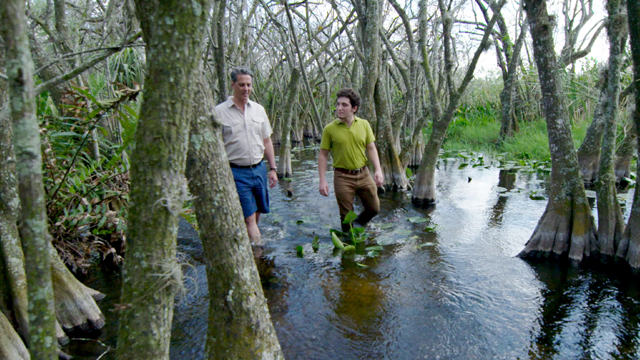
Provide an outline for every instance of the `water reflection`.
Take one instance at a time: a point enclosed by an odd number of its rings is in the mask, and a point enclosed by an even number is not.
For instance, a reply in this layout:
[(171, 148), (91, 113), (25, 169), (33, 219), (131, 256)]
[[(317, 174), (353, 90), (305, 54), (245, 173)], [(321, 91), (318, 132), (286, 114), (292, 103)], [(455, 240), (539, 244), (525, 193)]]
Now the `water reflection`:
[(565, 264), (539, 262), (532, 264), (545, 287), (541, 291), (543, 301), (538, 319), (539, 331), (532, 339), (529, 352), (530, 358), (543, 359), (556, 357), (571, 358), (613, 358), (634, 359), (640, 357), (640, 352), (638, 348), (639, 318), (637, 278), (622, 280), (611, 269), (578, 269)]

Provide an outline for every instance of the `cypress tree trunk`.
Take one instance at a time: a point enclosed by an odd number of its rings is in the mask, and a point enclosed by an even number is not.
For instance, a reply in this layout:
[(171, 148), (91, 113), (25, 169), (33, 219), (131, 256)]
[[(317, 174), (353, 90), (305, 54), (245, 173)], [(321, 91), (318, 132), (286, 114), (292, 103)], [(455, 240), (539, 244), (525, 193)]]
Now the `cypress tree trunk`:
[(361, 101), (358, 115), (372, 123), (372, 128), (376, 121), (376, 117), (374, 95), (376, 83), (379, 77), (381, 57), (380, 47), (380, 37), (379, 33), (380, 29), (381, 2), (377, 0), (360, 1), (361, 6), (357, 7), (359, 28), (362, 30), (362, 44), (364, 55), (363, 70), (363, 78), (360, 91)]
[(604, 111), (604, 130), (602, 142), (602, 149), (598, 177), (596, 185), (598, 214), (598, 228), (597, 232), (598, 246), (598, 252), (607, 258), (612, 258), (615, 254), (624, 229), (624, 222), (622, 213), (618, 202), (615, 184), (614, 164), (616, 147), (616, 133), (618, 106), (618, 101), (620, 90), (620, 72), (623, 60), (624, 51), (623, 46), (627, 34), (627, 30), (623, 8), (620, 3), (623, 0), (607, 0), (608, 17), (607, 22), (607, 30), (610, 47), (610, 51)]
[(515, 98), (515, 92), (518, 75), (517, 72), (517, 65), (520, 60), (520, 53), (527, 31), (527, 27), (525, 23), (521, 28), (521, 32), (517, 40), (507, 67), (507, 77), (504, 83), (504, 87), (500, 94), (501, 108), (501, 121), (500, 138), (503, 139), (506, 137), (512, 137), (517, 127), (516, 119), (514, 115), (513, 106)]
[(197, 83), (195, 112), (191, 123), (189, 151), (187, 162), (187, 175), (191, 192), (195, 196), (194, 201), (206, 262), (209, 296), (209, 323), (206, 346), (208, 359), (282, 359), (283, 357), (271, 320), (252, 253), (236, 189), (226, 155), (221, 134), (221, 125), (214, 115), (213, 94), (202, 79)]
[(16, 158), (16, 170), (19, 187), (19, 195), (22, 207), (20, 231), (25, 257), (30, 260), (24, 264), (27, 277), (28, 311), (30, 321), (29, 328), (29, 350), (33, 359), (56, 359), (57, 355), (53, 293), (48, 248), (50, 241), (47, 226), (47, 219), (45, 207), (45, 195), (41, 171), (42, 165), (39, 130), (34, 97), (33, 67), (27, 34), (28, 30), (25, 15), (24, 1), (16, 0), (4, 0), (0, 5), (0, 19), (2, 19), (2, 35), (6, 45), (7, 71), (13, 128), (13, 139)]
[(288, 88), (288, 97), (286, 102), (280, 130), (281, 132), (281, 140), (279, 158), (277, 168), (277, 174), (280, 179), (283, 179), (292, 176), (291, 153), (291, 137), (293, 109), (298, 96), (300, 73), (299, 69), (293, 67)]
[[(623, 238), (619, 247), (616, 255), (621, 258), (626, 260), (633, 270), (640, 270), (640, 191), (635, 190), (631, 214), (628, 221)], [(633, 84), (635, 84), (635, 103), (640, 105), (640, 3), (634, 0), (627, 0), (628, 23), (630, 36), (631, 50), (631, 54), (633, 62)], [(637, 106), (633, 116), (635, 126), (635, 130), (640, 129), (640, 112)]]
[(121, 301), (124, 305), (121, 314), (119, 326), (117, 354), (118, 359), (168, 359), (174, 296), (182, 285), (181, 270), (176, 260), (176, 241), (178, 217), (182, 209), (183, 202), (188, 195), (184, 173), (188, 143), (189, 122), (192, 116), (193, 82), (194, 73), (198, 68), (198, 60), (201, 56), (201, 45), (212, 0), (176, 1), (136, 0), (136, 8), (146, 46), (147, 71), (145, 96), (140, 115), (140, 121), (136, 134), (136, 148), (131, 159), (131, 183), (128, 239), (124, 269)]
[(523, 257), (554, 254), (560, 256), (568, 256), (572, 261), (579, 262), (596, 250), (594, 225), (578, 166), (577, 158), (568, 121), (568, 115), (563, 96), (554, 48), (551, 19), (548, 14), (545, 0), (526, 0), (525, 4), (533, 40), (534, 56), (537, 65), (543, 96), (543, 104), (547, 125), (552, 165), (549, 199), (546, 209), (525, 248), (518, 256)]
[(620, 183), (623, 187), (627, 185), (623, 180), (623, 178), (630, 178), (630, 173), (631, 161), (636, 152), (637, 146), (637, 131), (633, 122), (629, 125), (626, 126), (628, 130), (622, 143), (617, 149), (614, 171), (616, 178), (616, 183)]
[(226, 6), (227, 0), (217, 0), (218, 4), (217, 14), (216, 18), (212, 19), (212, 24), (214, 28), (213, 35), (215, 38), (215, 45), (213, 50), (215, 62), (216, 75), (218, 82), (218, 103), (221, 103), (227, 100), (227, 76), (225, 52), (225, 42), (224, 31)]
[(599, 168), (600, 156), (602, 145), (602, 137), (604, 129), (604, 113), (605, 109), (608, 79), (608, 71), (604, 71), (602, 76), (600, 93), (596, 107), (594, 111), (593, 120), (588, 128), (584, 139), (577, 152), (578, 160), (582, 176), (585, 184), (590, 185), (594, 183), (597, 177), (597, 172)]
[(374, 95), (378, 129), (377, 134), (377, 144), (380, 163), (385, 179), (383, 186), (385, 190), (397, 191), (399, 189), (406, 189), (409, 185), (405, 170), (401, 162), (395, 147), (393, 145), (395, 139), (393, 133), (388, 98), (385, 93), (384, 76), (380, 76), (376, 84)]

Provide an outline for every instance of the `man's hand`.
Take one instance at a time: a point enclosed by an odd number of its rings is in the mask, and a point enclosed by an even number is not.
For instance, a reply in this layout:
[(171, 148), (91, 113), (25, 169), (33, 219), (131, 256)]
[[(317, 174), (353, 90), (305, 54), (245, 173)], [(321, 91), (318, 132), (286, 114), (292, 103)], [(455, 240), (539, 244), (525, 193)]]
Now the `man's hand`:
[(384, 183), (384, 175), (383, 175), (381, 170), (379, 170), (375, 172), (374, 176), (374, 180), (377, 187), (381, 187)]
[(329, 194), (329, 188), (328, 184), (326, 180), (322, 180), (320, 181), (319, 190), (320, 194), (324, 196), (328, 196)]
[(276, 171), (272, 170), (271, 169), (268, 173), (269, 177), (269, 180), (270, 188), (274, 188), (276, 185), (278, 181), (278, 177)]

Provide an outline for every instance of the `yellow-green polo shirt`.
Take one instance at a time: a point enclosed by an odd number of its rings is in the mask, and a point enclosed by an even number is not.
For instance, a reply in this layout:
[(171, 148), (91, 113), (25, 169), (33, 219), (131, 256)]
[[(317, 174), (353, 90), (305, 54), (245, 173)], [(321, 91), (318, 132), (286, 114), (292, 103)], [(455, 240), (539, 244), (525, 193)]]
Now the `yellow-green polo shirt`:
[(352, 170), (361, 168), (367, 164), (366, 146), (375, 141), (374, 134), (368, 121), (357, 117), (355, 117), (350, 127), (338, 119), (324, 127), (320, 148), (326, 150), (330, 150), (332, 155), (334, 168), (342, 168)]

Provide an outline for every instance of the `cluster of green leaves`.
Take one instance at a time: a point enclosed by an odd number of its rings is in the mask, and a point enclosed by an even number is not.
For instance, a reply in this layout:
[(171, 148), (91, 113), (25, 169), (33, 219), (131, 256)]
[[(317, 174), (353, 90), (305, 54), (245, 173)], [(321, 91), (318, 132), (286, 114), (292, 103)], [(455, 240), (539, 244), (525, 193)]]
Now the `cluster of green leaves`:
[[(137, 111), (129, 106), (140, 89), (120, 89), (115, 91), (117, 98), (107, 99), (98, 99), (85, 88), (77, 87), (66, 93), (62, 114), (57, 114), (56, 109), (48, 106), (39, 106), (41, 123), (43, 155), (43, 175), (47, 201), (47, 211), (54, 243), (65, 261), (74, 270), (83, 270), (98, 258), (108, 258), (118, 264), (121, 260), (121, 256), (125, 239), (127, 204), (129, 186), (127, 153), (137, 124)], [(108, 139), (114, 139), (114, 125), (121, 141), (112, 142)], [(106, 123), (112, 123), (111, 131), (107, 130)]]

